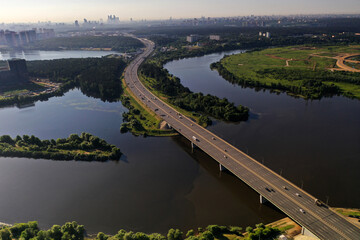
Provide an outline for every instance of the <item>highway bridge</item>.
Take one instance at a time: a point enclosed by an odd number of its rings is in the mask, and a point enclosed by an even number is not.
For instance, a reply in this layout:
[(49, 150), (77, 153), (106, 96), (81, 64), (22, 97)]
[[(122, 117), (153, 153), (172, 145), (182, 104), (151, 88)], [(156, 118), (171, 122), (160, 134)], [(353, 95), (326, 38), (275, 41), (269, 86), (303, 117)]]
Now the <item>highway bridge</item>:
[(302, 234), (313, 235), (320, 239), (333, 240), (345, 239), (360, 240), (360, 229), (330, 209), (324, 204), (316, 204), (316, 199), (308, 193), (303, 190), (244, 153), (227, 142), (183, 115), (149, 91), (141, 82), (138, 77), (138, 69), (141, 64), (154, 50), (154, 43), (146, 39), (139, 39), (146, 45), (146, 49), (129, 64), (125, 71), (125, 82), (130, 91), (145, 105), (154, 112), (161, 118), (166, 121), (169, 125), (192, 143), (205, 152), (218, 162), (221, 170), (226, 169), (235, 175), (253, 189), (260, 194), (260, 203), (270, 202), (304, 228)]

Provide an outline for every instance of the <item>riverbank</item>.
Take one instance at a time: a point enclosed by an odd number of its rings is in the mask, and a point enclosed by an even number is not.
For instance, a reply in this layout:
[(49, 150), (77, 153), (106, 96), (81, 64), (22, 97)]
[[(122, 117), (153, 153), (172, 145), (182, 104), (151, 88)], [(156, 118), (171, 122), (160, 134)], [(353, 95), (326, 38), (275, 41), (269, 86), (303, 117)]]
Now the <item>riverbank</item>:
[[(113, 240), (122, 239), (127, 237), (131, 237), (135, 240), (139, 239), (144, 239), (148, 240), (153, 239), (174, 239), (183, 240), (206, 239), (212, 240), (216, 239), (237, 240), (242, 240), (257, 239), (259, 236), (266, 239), (270, 238), (272, 239), (281, 235), (286, 237), (287, 239), (304, 240), (312, 240), (317, 238), (305, 236), (301, 234), (302, 227), (288, 217), (286, 217), (265, 225), (261, 223), (253, 227), (248, 226), (244, 230), (242, 227), (232, 226), (228, 226), (210, 225), (204, 229), (199, 227), (197, 230), (190, 230), (185, 233), (178, 229), (170, 229), (166, 237), (158, 233), (148, 234), (140, 232), (135, 233), (131, 231), (119, 230), (117, 234), (113, 235), (108, 235), (102, 232), (96, 234), (86, 235), (84, 225), (79, 225), (75, 222), (69, 222), (62, 226), (54, 225), (50, 230), (44, 230), (41, 232), (36, 222), (10, 224), (6, 223), (0, 223), (0, 229), (1, 236), (7, 235), (12, 236), (13, 239), (18, 239), (26, 229), (33, 229), (34, 236), (38, 236), (39, 233), (45, 237), (42, 239), (48, 239), (53, 233), (55, 229), (59, 229), (59, 234), (65, 234), (66, 230), (64, 229), (75, 227), (74, 231), (78, 234), (79, 239), (91, 239), (102, 240), (106, 239)], [(336, 208), (331, 208), (337, 212), (340, 213), (349, 218), (349, 215), (356, 216), (360, 216), (360, 209)], [(16, 230), (22, 228), (21, 232)], [(6, 240), (11, 238), (2, 238)], [(360, 224), (356, 225), (360, 228)]]
[(360, 74), (356, 73), (336, 71), (336, 67), (337, 58), (345, 53), (359, 53), (358, 46), (332, 46), (316, 47), (292, 46), (290, 47), (273, 48), (259, 51), (251, 51), (246, 53), (228, 56), (216, 63), (211, 64), (211, 68), (217, 70), (221, 76), (232, 83), (235, 83), (244, 87), (249, 87), (257, 89), (270, 89), (273, 91), (286, 92), (287, 94), (308, 99), (318, 99), (326, 96), (343, 95), (352, 98), (356, 98), (360, 99)]

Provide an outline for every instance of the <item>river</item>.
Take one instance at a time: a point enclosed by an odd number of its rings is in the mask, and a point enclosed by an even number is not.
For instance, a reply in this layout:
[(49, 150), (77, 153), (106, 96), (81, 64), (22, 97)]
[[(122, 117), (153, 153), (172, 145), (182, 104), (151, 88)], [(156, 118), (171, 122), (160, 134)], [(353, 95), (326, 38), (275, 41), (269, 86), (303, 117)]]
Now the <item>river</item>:
[[(169, 228), (179, 228), (184, 231), (212, 224), (248, 226), (261, 222), (267, 223), (285, 216), (270, 206), (259, 204), (259, 197), (255, 192), (231, 174), (218, 171), (218, 165), (208, 156), (196, 148), (192, 153), (189, 142), (181, 137), (166, 138), (136, 137), (130, 134), (120, 134), (119, 129), (122, 122), (122, 113), (128, 110), (119, 103), (107, 103), (84, 95), (75, 88), (61, 97), (55, 97), (45, 102), (37, 102), (32, 107), (20, 109), (14, 107), (0, 109), (0, 135), (9, 134), (14, 137), (18, 134), (33, 134), (43, 139), (65, 137), (72, 133), (90, 132), (119, 147), (124, 154), (119, 162), (94, 163), (84, 162), (68, 162), (12, 158), (0, 158), (0, 222), (14, 223), (35, 220), (44, 228), (74, 220), (84, 225), (89, 233), (103, 232), (114, 233), (121, 229), (137, 231), (166, 233)], [(317, 101), (307, 101), (290, 97), (284, 94), (275, 95), (267, 91), (258, 92), (230, 84), (209, 68), (210, 63), (218, 61), (223, 54), (212, 54), (202, 57), (174, 61), (166, 65), (170, 72), (181, 78), (182, 83), (193, 91), (213, 94), (250, 107), (251, 115), (249, 121), (235, 124), (218, 121), (208, 128), (257, 159), (316, 196), (334, 206), (359, 207), (360, 187), (358, 179), (359, 159), (360, 101), (341, 97), (327, 98)]]
[(42, 228), (47, 228), (55, 224), (62, 224), (68, 221), (76, 221), (84, 225), (89, 233), (104, 232), (114, 234), (120, 229), (136, 231), (166, 233), (169, 228), (179, 228), (184, 231), (213, 224), (247, 226), (262, 222), (267, 223), (285, 216), (270, 206), (259, 204), (259, 195), (229, 173), (219, 173), (216, 162), (199, 150), (192, 152), (189, 142), (181, 137), (166, 138), (136, 137), (129, 133), (121, 135), (119, 130), (122, 120), (122, 113), (128, 110), (119, 103), (110, 103), (84, 96), (78, 88), (67, 92), (63, 97), (55, 97), (43, 102), (36, 102), (34, 106), (20, 109), (13, 107), (0, 109), (0, 135), (7, 134), (13, 136), (27, 134), (32, 134), (44, 139), (66, 137), (72, 133), (80, 133), (85, 131), (98, 136), (119, 147), (124, 154), (119, 162), (94, 163), (88, 162), (69, 162), (0, 157), (0, 222), (14, 223), (36, 220)]
[[(209, 129), (264, 164), (299, 186), (303, 186), (305, 190), (324, 201), (329, 201), (330, 206), (347, 207), (360, 207), (360, 183), (359, 179), (360, 159), (360, 101), (341, 97), (324, 98), (320, 100), (306, 100), (292, 97), (285, 94), (275, 94), (268, 91), (258, 91), (248, 88), (243, 88), (225, 81), (217, 72), (210, 69), (208, 65), (221, 59), (224, 55), (218, 53), (200, 57), (174, 61), (165, 65), (169, 72), (180, 78), (183, 85), (195, 92), (201, 92), (227, 98), (231, 101), (249, 107), (251, 112), (249, 121), (238, 124), (234, 124), (216, 121)], [(227, 52), (231, 54), (235, 52)]]

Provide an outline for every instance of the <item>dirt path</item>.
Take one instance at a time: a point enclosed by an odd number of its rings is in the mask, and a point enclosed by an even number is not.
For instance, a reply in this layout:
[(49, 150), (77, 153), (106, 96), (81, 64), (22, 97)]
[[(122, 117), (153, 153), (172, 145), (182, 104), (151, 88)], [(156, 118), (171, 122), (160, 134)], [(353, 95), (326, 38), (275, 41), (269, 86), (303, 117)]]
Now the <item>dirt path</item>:
[[(337, 63), (336, 63), (338, 67), (345, 71), (354, 72), (360, 72), (360, 70), (358, 69), (356, 69), (346, 65), (345, 62), (347, 58), (350, 58), (355, 56), (359, 56), (360, 54), (344, 54), (346, 55), (339, 56), (337, 59)], [(352, 61), (351, 59), (350, 61)]]

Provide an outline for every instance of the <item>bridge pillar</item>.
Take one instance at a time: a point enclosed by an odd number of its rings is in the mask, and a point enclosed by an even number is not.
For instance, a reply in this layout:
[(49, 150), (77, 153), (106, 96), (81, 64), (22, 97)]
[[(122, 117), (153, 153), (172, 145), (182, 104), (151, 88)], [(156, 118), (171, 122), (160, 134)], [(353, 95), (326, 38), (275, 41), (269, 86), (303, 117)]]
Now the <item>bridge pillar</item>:
[(301, 234), (307, 236), (317, 239), (320, 239), (316, 236), (311, 232), (304, 227), (302, 227)]
[(191, 140), (191, 146), (193, 150), (194, 148), (194, 144)]
[(260, 203), (263, 204), (267, 202), (269, 201), (264, 197), (261, 195), (260, 196)]
[(225, 171), (226, 169), (223, 165), (219, 163), (219, 170), (221, 171)]

